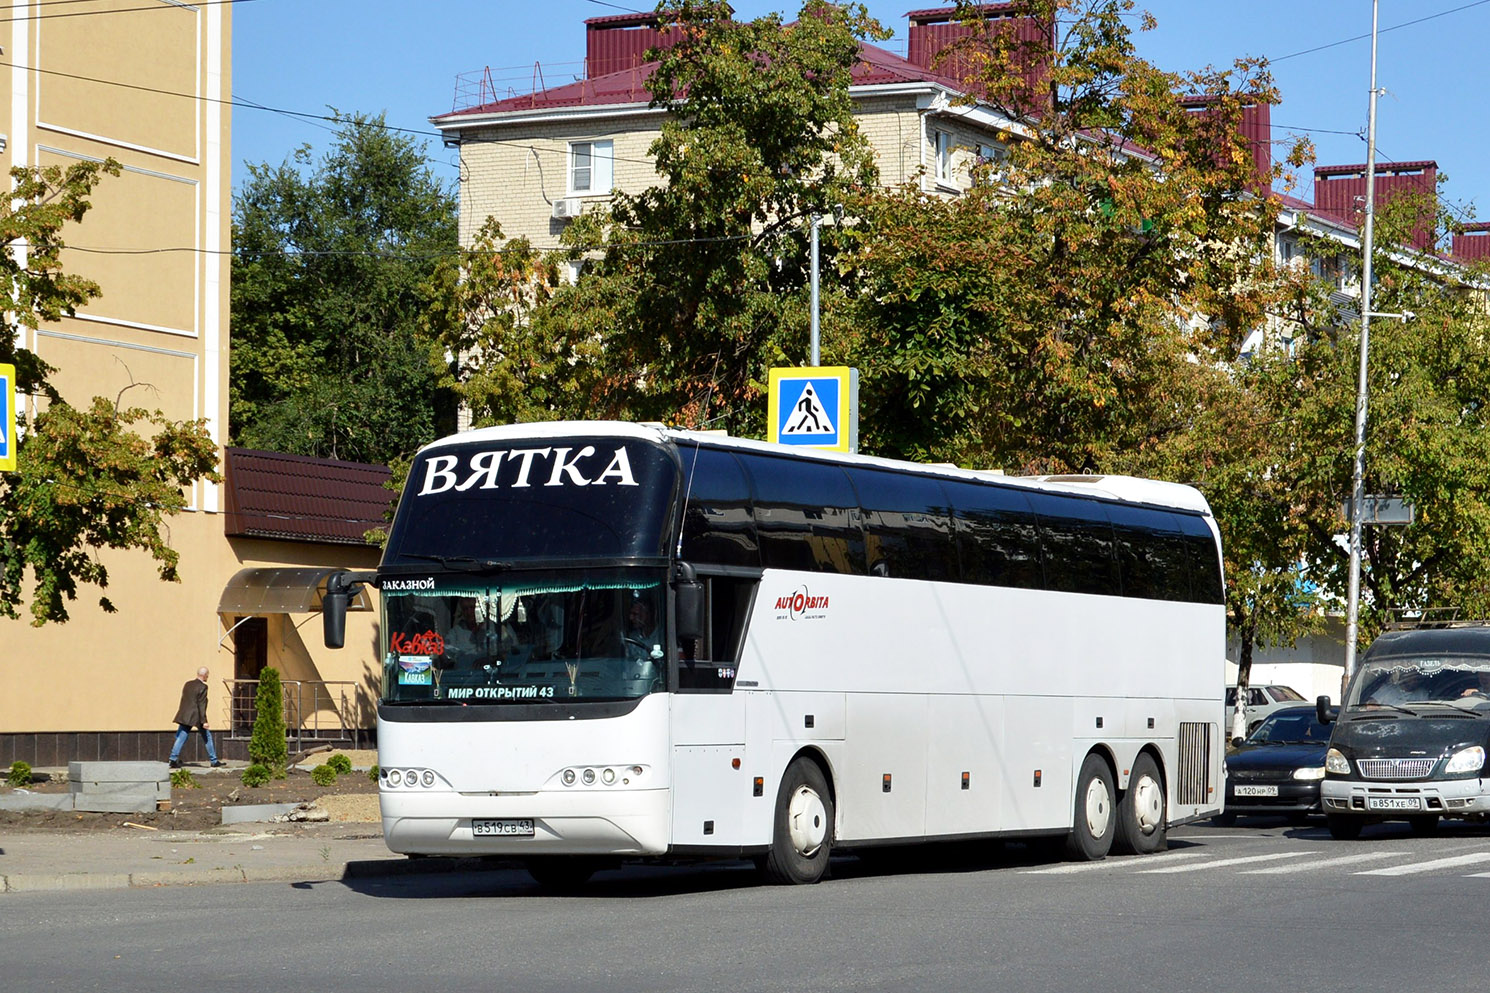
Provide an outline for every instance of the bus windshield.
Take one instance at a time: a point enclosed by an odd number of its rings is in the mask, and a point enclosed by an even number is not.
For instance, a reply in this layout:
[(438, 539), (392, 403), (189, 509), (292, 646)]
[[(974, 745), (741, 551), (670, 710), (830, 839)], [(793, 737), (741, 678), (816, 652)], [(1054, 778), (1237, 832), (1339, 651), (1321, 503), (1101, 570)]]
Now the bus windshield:
[(498, 704), (552, 701), (632, 699), (665, 689), (666, 643), (663, 633), (663, 569), (564, 570), (541, 576), (470, 577), (466, 576), (385, 577), (381, 584), (384, 616), (382, 702), (390, 704)]

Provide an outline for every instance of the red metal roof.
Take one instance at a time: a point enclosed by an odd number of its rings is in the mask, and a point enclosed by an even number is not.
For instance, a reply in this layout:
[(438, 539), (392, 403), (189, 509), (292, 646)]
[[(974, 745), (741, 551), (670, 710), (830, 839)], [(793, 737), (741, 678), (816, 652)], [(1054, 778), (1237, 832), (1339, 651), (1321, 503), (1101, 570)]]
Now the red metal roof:
[(383, 485), (392, 475), (387, 466), (315, 458), (275, 452), (230, 448), (225, 450), (226, 535), (334, 544), (366, 545), (362, 535), (369, 529), (386, 525), (385, 514), (395, 495)]
[[(648, 103), (652, 97), (644, 85), (658, 63), (640, 63), (632, 68), (580, 80), (567, 84), (455, 111), (432, 119), (437, 123), (462, 116), (498, 114), (537, 110)], [(876, 46), (860, 43), (860, 60), (852, 69), (852, 86), (914, 82), (930, 82), (960, 91), (961, 83), (953, 77), (929, 70)]]

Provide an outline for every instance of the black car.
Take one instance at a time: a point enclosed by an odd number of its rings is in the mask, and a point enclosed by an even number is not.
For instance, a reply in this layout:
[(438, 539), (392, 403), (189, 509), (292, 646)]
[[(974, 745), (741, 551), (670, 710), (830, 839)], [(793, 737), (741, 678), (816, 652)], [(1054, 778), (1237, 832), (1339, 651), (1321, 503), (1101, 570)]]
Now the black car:
[(1331, 728), (1319, 721), (1315, 706), (1298, 706), (1274, 711), (1226, 758), (1227, 782), (1224, 813), (1213, 819), (1224, 826), (1234, 823), (1238, 815), (1286, 815), (1295, 820), (1320, 812), (1320, 784), (1324, 777), (1324, 764)]

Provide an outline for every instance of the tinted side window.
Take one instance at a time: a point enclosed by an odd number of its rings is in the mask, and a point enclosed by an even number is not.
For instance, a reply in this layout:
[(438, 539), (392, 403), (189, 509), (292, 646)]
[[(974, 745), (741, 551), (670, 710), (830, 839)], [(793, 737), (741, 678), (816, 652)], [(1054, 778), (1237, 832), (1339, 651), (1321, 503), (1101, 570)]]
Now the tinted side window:
[(680, 446), (679, 453), (682, 465), (682, 490), (685, 496), (682, 530), (681, 557), (683, 561), (701, 564), (759, 567), (760, 557), (751, 503), (749, 482), (733, 453), (714, 449)]
[(1104, 504), (1098, 501), (1055, 494), (1035, 493), (1030, 496), (1039, 521), (1045, 568), (1045, 589), (1091, 594), (1120, 595), (1111, 525)]
[(1189, 570), (1187, 560), (1186, 539), (1174, 514), (1149, 508), (1110, 504), (1106, 508), (1113, 525), (1123, 596), (1187, 602), (1190, 598)]
[(1191, 601), (1207, 603), (1224, 603), (1222, 576), (1215, 538), (1205, 520), (1197, 516), (1186, 514), (1175, 514), (1185, 537), (1191, 584)]
[(947, 497), (937, 479), (854, 467), (848, 471), (863, 509), (867, 563), (871, 574), (922, 580), (955, 581), (958, 577), (958, 564)]
[(1036, 519), (1024, 492), (1004, 487), (945, 479), (942, 484), (951, 501), (963, 582), (1037, 589), (1043, 586), (1041, 550)]
[(838, 465), (796, 459), (743, 454), (739, 457), (753, 482), (755, 519), (763, 567), (809, 571), (865, 574), (864, 537), (860, 529), (857, 498), (843, 470)]

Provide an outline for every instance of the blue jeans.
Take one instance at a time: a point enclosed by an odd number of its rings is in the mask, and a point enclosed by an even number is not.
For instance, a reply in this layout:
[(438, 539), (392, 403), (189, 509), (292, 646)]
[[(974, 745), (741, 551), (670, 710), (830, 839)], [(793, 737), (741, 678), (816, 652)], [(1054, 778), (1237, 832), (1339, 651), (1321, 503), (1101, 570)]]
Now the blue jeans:
[[(178, 760), (181, 751), (190, 733), (191, 726), (178, 724), (178, 729), (169, 760), (173, 762)], [(209, 729), (205, 727), (199, 727), (205, 742), (206, 750), (210, 761), (215, 764), (218, 760), (212, 735)]]

